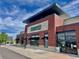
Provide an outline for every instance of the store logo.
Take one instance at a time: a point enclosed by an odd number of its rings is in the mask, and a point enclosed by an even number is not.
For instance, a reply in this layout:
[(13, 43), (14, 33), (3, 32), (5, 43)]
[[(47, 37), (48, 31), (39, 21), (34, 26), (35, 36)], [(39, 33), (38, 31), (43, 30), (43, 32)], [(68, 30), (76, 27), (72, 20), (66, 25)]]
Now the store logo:
[(41, 30), (41, 25), (36, 25), (38, 26), (31, 27), (31, 31)]

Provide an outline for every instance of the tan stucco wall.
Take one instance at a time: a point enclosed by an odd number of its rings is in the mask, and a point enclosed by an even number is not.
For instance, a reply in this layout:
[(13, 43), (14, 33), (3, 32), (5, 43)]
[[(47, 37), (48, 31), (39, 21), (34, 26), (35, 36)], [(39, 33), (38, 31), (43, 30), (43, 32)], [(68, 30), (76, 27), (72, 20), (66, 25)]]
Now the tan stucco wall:
[[(40, 23), (27, 27), (27, 33), (31, 33), (36, 32), (48, 30), (48, 20), (45, 21)], [(39, 30), (31, 31), (31, 27), (34, 27), (39, 25), (41, 25), (41, 29)]]
[(66, 14), (64, 14), (59, 16), (63, 19), (68, 19), (70, 16)]
[(74, 24), (75, 23), (79, 23), (79, 17), (76, 17), (72, 18), (64, 20), (64, 25)]

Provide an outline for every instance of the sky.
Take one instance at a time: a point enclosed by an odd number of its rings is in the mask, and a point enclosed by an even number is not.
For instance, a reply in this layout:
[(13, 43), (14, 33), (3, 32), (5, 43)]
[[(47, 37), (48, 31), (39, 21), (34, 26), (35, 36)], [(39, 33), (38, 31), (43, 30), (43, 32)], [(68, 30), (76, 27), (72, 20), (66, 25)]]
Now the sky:
[(15, 37), (16, 35), (17, 34), (21, 32), (22, 31), (24, 31), (24, 28), (25, 24), (21, 22), (23, 22), (23, 20), (24, 20), (35, 14), (40, 11), (47, 6), (53, 3), (58, 3), (62, 10), (68, 14), (70, 15), (70, 17), (78, 16), (79, 14), (79, 0), (0, 0), (0, 32), (5, 32), (10, 36), (11, 36)]

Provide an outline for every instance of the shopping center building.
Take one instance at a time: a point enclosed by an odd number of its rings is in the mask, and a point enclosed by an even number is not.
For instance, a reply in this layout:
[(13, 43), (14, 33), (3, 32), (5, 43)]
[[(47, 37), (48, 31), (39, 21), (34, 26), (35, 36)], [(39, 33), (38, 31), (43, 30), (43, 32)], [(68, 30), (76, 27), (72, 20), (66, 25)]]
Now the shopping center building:
[(78, 16), (70, 18), (69, 15), (67, 15), (57, 4), (53, 4), (49, 6), (48, 6), (41, 11), (34, 15), (23, 21), (23, 23), (24, 23), (28, 24), (25, 26), (25, 31), (27, 39), (27, 43), (31, 45), (29, 46), (35, 46), (43, 48), (48, 48), (56, 51), (57, 48), (60, 48), (60, 52), (75, 54), (78, 54), (79, 50), (79, 18)]

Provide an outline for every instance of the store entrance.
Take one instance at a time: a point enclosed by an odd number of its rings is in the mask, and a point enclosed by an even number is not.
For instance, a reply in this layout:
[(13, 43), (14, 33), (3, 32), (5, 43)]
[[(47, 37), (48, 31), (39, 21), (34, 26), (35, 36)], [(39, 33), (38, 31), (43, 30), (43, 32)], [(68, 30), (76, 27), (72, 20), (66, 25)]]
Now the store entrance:
[(39, 36), (37, 35), (33, 36), (32, 36), (30, 40), (30, 45), (35, 46), (39, 46)]
[(48, 33), (45, 33), (44, 42), (44, 47), (47, 48), (48, 48)]
[(57, 38), (58, 36), (57, 42), (57, 46), (60, 47), (60, 52), (69, 53), (69, 54), (73, 54), (77, 55), (77, 48), (76, 39), (76, 35), (75, 31), (67, 31), (69, 32), (65, 32), (57, 33)]
[(71, 42), (67, 41), (66, 44), (66, 49), (65, 47), (66, 52), (65, 50), (66, 53), (74, 54), (78, 55), (77, 54), (76, 42)]

